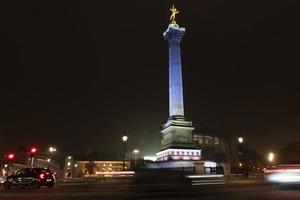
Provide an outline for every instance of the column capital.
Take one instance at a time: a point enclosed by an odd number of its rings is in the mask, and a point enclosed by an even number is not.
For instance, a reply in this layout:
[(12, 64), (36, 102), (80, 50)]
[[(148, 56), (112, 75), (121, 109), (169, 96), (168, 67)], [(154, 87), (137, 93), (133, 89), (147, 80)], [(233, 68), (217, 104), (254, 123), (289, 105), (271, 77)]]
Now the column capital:
[(184, 27), (180, 27), (176, 24), (169, 24), (168, 28), (167, 29), (164, 33), (163, 35), (166, 40), (168, 40), (169, 44), (180, 44), (181, 40), (185, 33), (185, 29)]

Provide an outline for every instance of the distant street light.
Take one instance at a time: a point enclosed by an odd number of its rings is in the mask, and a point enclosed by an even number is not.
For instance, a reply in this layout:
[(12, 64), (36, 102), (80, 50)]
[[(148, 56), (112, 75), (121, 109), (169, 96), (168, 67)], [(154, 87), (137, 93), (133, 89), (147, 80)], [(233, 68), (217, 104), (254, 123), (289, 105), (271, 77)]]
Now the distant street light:
[(270, 152), (268, 155), (268, 160), (269, 162), (273, 162), (275, 158), (275, 156), (273, 152)]
[(50, 153), (56, 152), (56, 148), (52, 147), (50, 147), (49, 150)]
[(126, 143), (128, 139), (128, 137), (125, 131), (124, 134), (122, 138), (123, 144), (123, 172), (125, 169), (125, 157), (126, 147)]
[(135, 165), (136, 167), (137, 155), (139, 152), (139, 150), (138, 149), (134, 149), (133, 151), (134, 155)]
[(244, 141), (243, 137), (238, 137), (238, 141), (241, 145)]
[(49, 149), (50, 157), (48, 162), (49, 168), (51, 167), (51, 163), (50, 162), (52, 161), (53, 153), (57, 152), (56, 151), (56, 148), (51, 146), (50, 148), (49, 146)]

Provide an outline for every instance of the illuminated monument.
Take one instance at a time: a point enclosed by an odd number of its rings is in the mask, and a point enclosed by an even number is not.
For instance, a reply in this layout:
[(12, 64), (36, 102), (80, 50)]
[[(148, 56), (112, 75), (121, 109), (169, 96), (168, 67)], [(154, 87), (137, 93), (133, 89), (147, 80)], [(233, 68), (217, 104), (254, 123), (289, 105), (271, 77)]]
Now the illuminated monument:
[(201, 150), (195, 148), (193, 141), (193, 133), (194, 128), (191, 121), (186, 121), (184, 114), (183, 90), (182, 75), (181, 57), (180, 50), (180, 43), (185, 33), (185, 28), (181, 27), (175, 22), (175, 17), (179, 12), (174, 6), (170, 9), (172, 13), (170, 19), (170, 23), (167, 29), (163, 34), (164, 38), (168, 41), (169, 47), (169, 118), (166, 124), (163, 125), (162, 134), (162, 150), (156, 154), (157, 158), (157, 161), (184, 160), (201, 160)]

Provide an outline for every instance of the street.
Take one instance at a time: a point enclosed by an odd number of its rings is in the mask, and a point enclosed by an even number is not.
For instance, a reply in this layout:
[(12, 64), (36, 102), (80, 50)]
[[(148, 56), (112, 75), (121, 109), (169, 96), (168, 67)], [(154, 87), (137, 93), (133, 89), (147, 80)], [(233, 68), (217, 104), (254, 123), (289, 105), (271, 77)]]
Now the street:
[(276, 185), (270, 185), (263, 183), (236, 183), (221, 185), (191, 186), (189, 187), (177, 185), (163, 185), (158, 184), (154, 185), (134, 185), (133, 183), (124, 181), (121, 182), (109, 181), (108, 182), (98, 183), (57, 183), (53, 189), (44, 188), (38, 189), (32, 189), (28, 188), (24, 189), (15, 188), (10, 190), (5, 190), (1, 186), (0, 193), (0, 200), (37, 200), (35, 199), (43, 200), (72, 200), (86, 200), (109, 199), (188, 199), (205, 199), (209, 200), (222, 199), (236, 199), (255, 200), (264, 199), (281, 200), (279, 199), (289, 200), (300, 199), (300, 190), (296, 189), (283, 189)]

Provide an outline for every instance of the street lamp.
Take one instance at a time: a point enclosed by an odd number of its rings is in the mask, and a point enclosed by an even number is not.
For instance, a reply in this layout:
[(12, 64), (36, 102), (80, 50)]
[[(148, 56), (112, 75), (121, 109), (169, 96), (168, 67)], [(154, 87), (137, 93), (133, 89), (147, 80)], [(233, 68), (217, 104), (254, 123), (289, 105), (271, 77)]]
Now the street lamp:
[(56, 148), (52, 147), (49, 147), (49, 152), (52, 153), (56, 152)]
[(123, 144), (123, 172), (125, 169), (125, 158), (126, 144), (127, 139), (128, 141), (128, 137), (125, 131), (124, 134), (122, 138)]
[(49, 151), (50, 155), (49, 162), (48, 161), (49, 169), (51, 167), (51, 163), (50, 163), (52, 160), (53, 153), (57, 152), (56, 151), (56, 148), (51, 146), (50, 148), (49, 146)]
[(139, 150), (138, 149), (134, 149), (133, 151), (134, 155), (135, 165), (136, 168), (137, 155), (139, 152)]
[(241, 145), (244, 141), (244, 138), (242, 137), (238, 137), (238, 141)]

